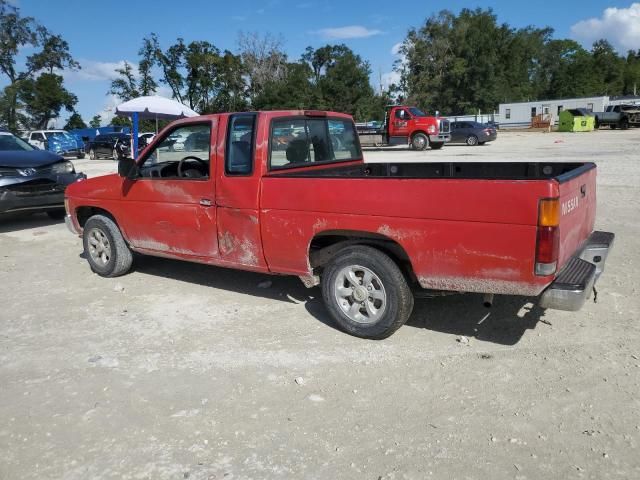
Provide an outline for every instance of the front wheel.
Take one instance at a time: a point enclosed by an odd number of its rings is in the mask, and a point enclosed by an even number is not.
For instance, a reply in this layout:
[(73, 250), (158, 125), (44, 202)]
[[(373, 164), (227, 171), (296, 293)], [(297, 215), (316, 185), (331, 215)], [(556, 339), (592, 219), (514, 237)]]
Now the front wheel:
[(92, 270), (99, 275), (105, 277), (116, 277), (124, 274), (130, 269), (133, 260), (132, 253), (125, 241), (116, 223), (109, 217), (102, 215), (94, 215), (87, 220), (83, 230), (83, 240), (84, 252)]
[(322, 287), (324, 303), (332, 318), (344, 331), (358, 337), (370, 339), (382, 339), (391, 335), (407, 321), (413, 309), (414, 299), (405, 277), (396, 263), (385, 254), (374, 248), (366, 246), (352, 246), (344, 249), (335, 256), (326, 268), (322, 276)]
[(629, 124), (628, 119), (625, 118), (620, 121), (620, 127), (622, 130), (626, 130), (629, 128)]
[(424, 150), (429, 146), (429, 140), (427, 136), (423, 133), (416, 133), (412, 138), (411, 145), (414, 149), (419, 151)]

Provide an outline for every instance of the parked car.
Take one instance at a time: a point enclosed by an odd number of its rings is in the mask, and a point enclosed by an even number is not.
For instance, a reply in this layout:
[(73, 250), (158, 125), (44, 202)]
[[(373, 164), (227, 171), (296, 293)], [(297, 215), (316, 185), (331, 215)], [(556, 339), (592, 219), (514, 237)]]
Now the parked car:
[(473, 121), (456, 121), (451, 123), (451, 143), (465, 143), (470, 146), (483, 145), (488, 142), (493, 141), (497, 139), (497, 129), (493, 126), (488, 125)]
[(102, 157), (112, 158), (114, 161), (131, 155), (130, 150), (131, 152), (130, 135), (123, 133), (109, 133), (111, 134), (98, 135), (86, 144), (86, 148), (89, 154), (89, 158), (93, 160)]
[(139, 145), (143, 146), (143, 147), (151, 143), (154, 138), (155, 138), (156, 134), (157, 133), (149, 132), (138, 133), (138, 141)]
[[(538, 296), (541, 307), (576, 311), (583, 306), (602, 270), (614, 236), (611, 232), (593, 232), (596, 208), (596, 168), (593, 163), (571, 162), (516, 163), (475, 162), (443, 163), (365, 163), (351, 116), (339, 113), (312, 111), (272, 111), (201, 116), (177, 121), (168, 126), (138, 160), (121, 159), (117, 174), (96, 177), (67, 189), (67, 226), (82, 238), (86, 258), (92, 270), (103, 277), (121, 276), (132, 267), (133, 252), (266, 273), (296, 275), (309, 287), (321, 284), (326, 311), (344, 331), (365, 338), (385, 338), (408, 320), (414, 305), (414, 290), (485, 293), (485, 303), (491, 304), (494, 294)], [(198, 133), (217, 147), (200, 152), (177, 152), (168, 148), (172, 138)], [(283, 139), (282, 129), (296, 131), (284, 149), (272, 139)], [(333, 142), (332, 135), (340, 135), (340, 142)]]
[(57, 219), (64, 219), (64, 192), (67, 186), (81, 179), (86, 179), (86, 175), (75, 172), (73, 164), (62, 157), (49, 151), (37, 149), (21, 139), (8, 132), (0, 131), (0, 214), (16, 212), (45, 212), (51, 217)]
[(26, 139), (29, 144), (39, 149), (46, 150), (64, 157), (72, 157), (80, 159), (85, 157), (84, 143), (81, 138), (75, 136), (64, 130), (35, 130), (27, 133)]

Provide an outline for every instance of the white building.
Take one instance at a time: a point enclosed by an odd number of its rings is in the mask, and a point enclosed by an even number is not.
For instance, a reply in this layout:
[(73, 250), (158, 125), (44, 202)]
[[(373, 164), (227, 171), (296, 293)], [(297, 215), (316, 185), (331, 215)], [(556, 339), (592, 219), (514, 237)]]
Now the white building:
[(595, 97), (576, 98), (555, 100), (542, 100), (527, 102), (505, 103), (499, 105), (499, 123), (501, 127), (512, 128), (525, 128), (530, 126), (532, 118), (538, 115), (549, 115), (551, 118), (551, 124), (554, 125), (558, 123), (560, 112), (568, 109), (583, 108), (590, 111), (599, 112), (604, 111), (608, 105), (625, 104), (633, 103), (640, 104), (640, 96), (619, 97), (599, 96)]

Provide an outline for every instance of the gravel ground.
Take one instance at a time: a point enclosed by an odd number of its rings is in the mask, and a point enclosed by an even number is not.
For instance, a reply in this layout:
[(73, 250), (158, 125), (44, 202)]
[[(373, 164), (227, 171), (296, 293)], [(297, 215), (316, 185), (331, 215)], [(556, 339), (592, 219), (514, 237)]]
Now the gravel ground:
[[(480, 147), (446, 146), (442, 151), (367, 150), (367, 161), (594, 160), (599, 163), (597, 228), (617, 232), (616, 244), (599, 284), (599, 303), (589, 303), (578, 313), (539, 310), (528, 298), (498, 297), (492, 311), (483, 308), (479, 294), (418, 300), (411, 321), (386, 341), (359, 340), (335, 330), (322, 306), (319, 289), (305, 289), (297, 278), (275, 277), (154, 258), (139, 258), (134, 272), (118, 279), (103, 279), (91, 273), (82, 255), (81, 241), (47, 216), (3, 219), (0, 228), (0, 479), (268, 479), (272, 478), (349, 479), (443, 479), (640, 478), (640, 354), (639, 301), (640, 219), (640, 130), (578, 134), (501, 132), (497, 142)], [(90, 176), (116, 170), (113, 161), (75, 161)]]

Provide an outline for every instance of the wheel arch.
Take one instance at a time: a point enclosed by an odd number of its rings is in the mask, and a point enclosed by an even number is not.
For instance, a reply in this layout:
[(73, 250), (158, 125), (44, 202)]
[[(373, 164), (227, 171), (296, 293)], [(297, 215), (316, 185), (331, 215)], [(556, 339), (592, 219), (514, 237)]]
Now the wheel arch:
[(417, 281), (410, 258), (404, 247), (394, 239), (383, 234), (365, 231), (347, 230), (328, 230), (316, 233), (310, 242), (308, 249), (309, 266), (314, 274), (320, 273), (324, 267), (338, 252), (347, 247), (360, 245), (375, 248), (390, 257), (398, 266), (411, 282)]
[(103, 208), (94, 206), (80, 206), (75, 208), (75, 214), (79, 225), (82, 229), (89, 218), (95, 215), (103, 215), (109, 218), (120, 228), (120, 226), (117, 220), (113, 214), (107, 210)]

